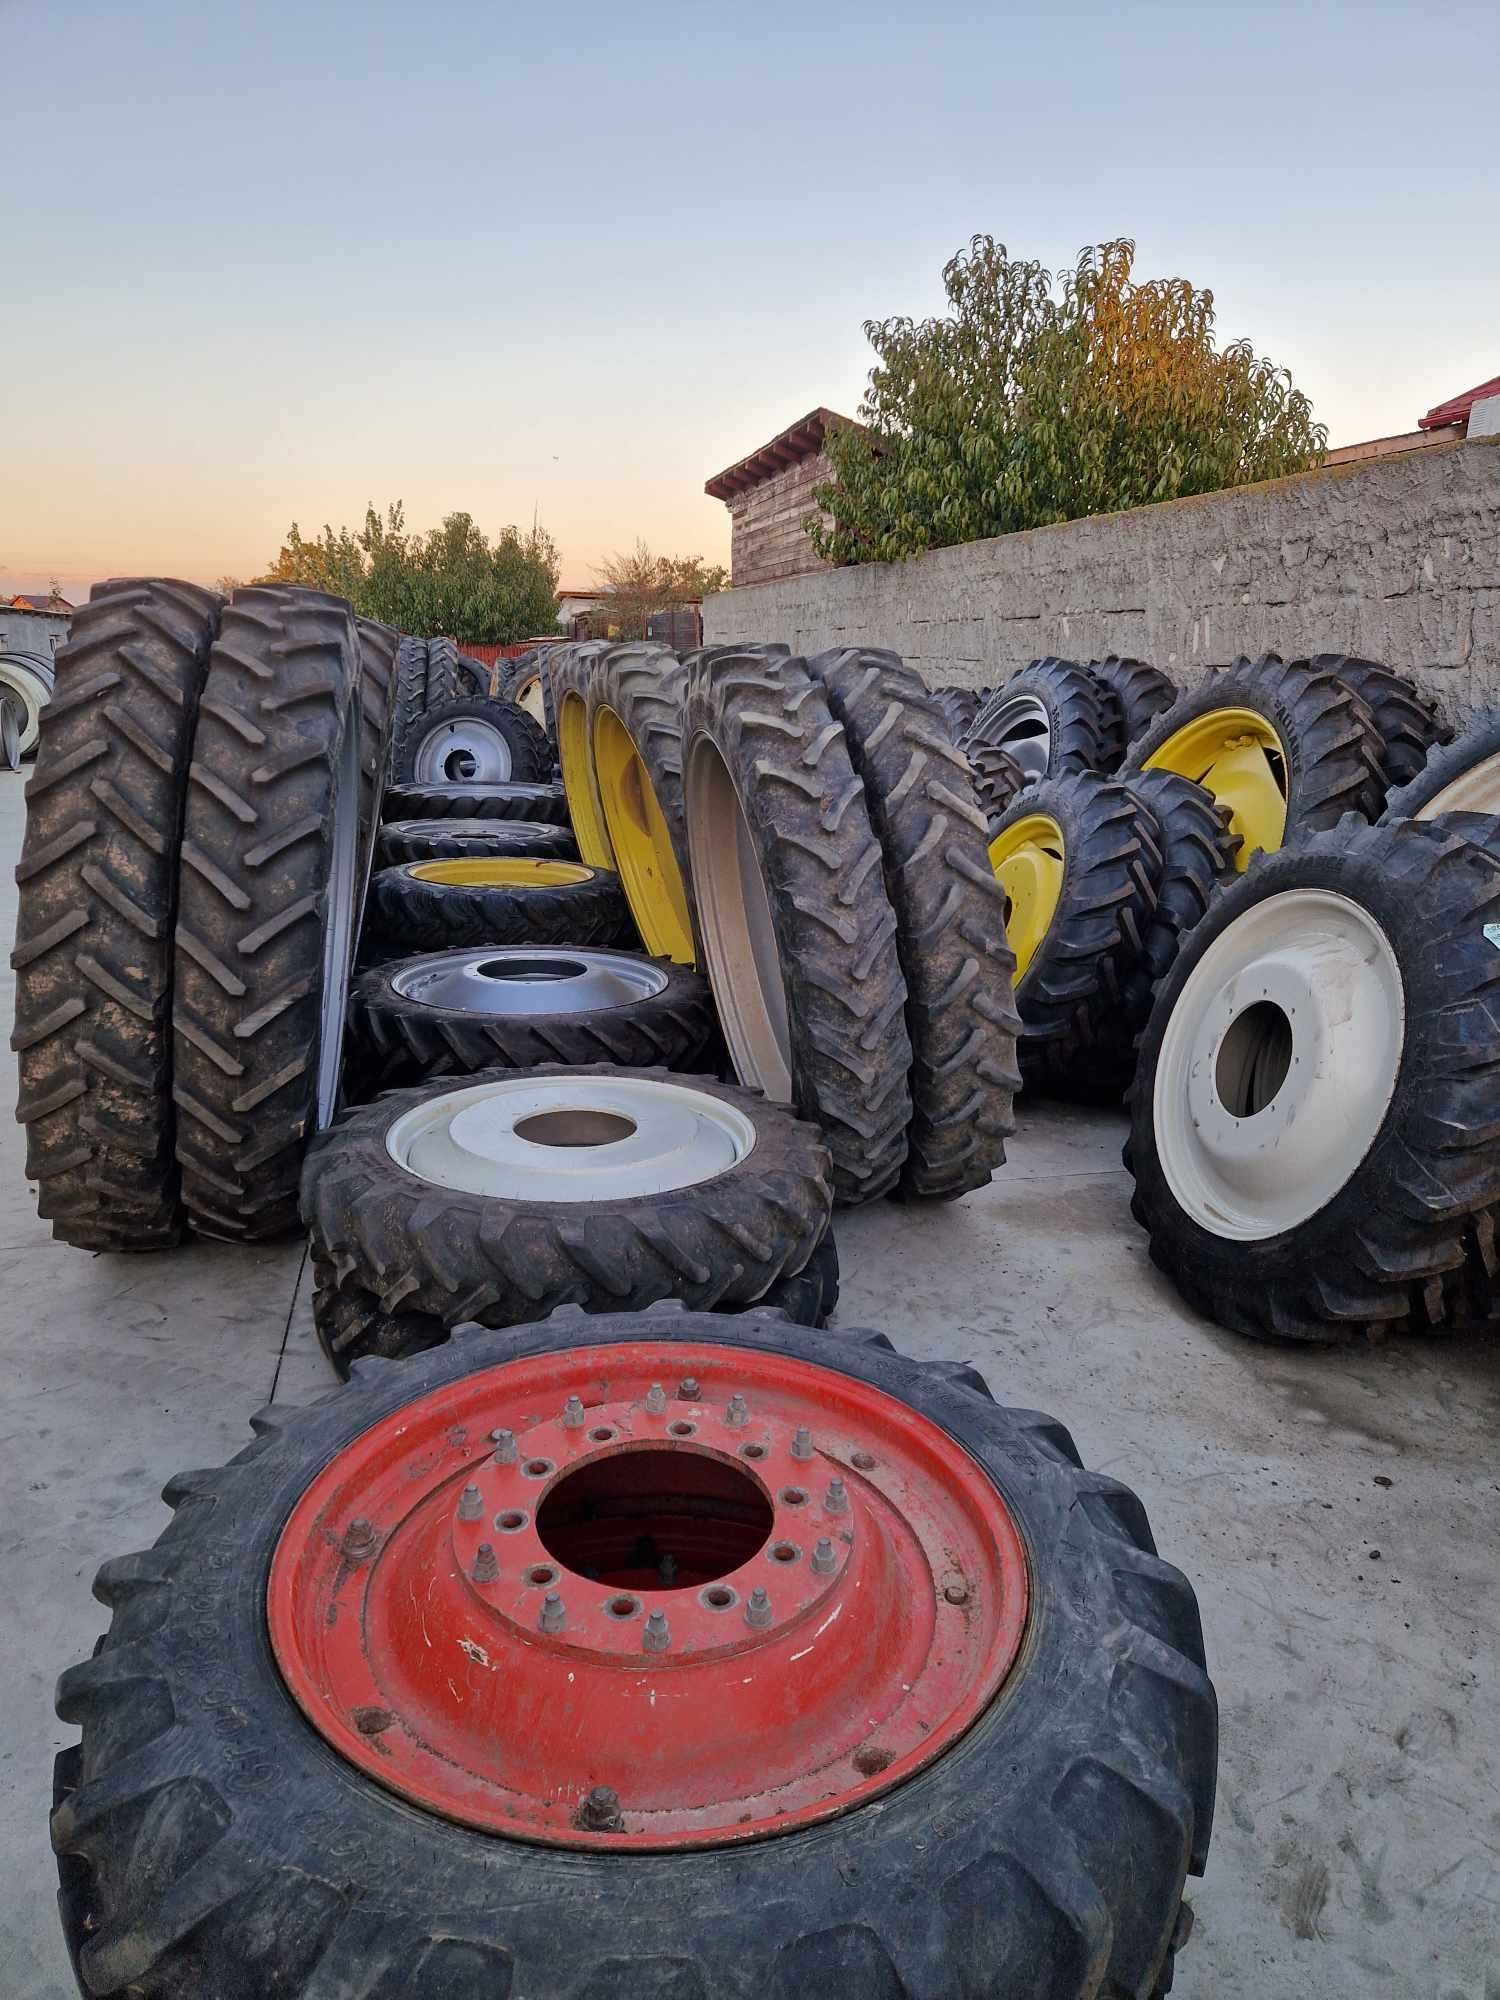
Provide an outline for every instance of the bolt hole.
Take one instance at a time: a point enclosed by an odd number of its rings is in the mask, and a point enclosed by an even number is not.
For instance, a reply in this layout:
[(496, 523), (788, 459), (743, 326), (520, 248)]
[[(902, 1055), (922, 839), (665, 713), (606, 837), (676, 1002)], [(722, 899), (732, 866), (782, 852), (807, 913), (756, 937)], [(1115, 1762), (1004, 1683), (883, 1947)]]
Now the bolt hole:
[(789, 1506), (799, 1506), (806, 1503), (807, 1497), (805, 1490), (797, 1487), (789, 1487), (782, 1490), (780, 1498), (783, 1503)]
[(495, 1516), (495, 1525), (497, 1529), (509, 1533), (517, 1532), (525, 1526), (528, 1518), (525, 1512), (518, 1510), (507, 1510)]
[(862, 1451), (854, 1453), (851, 1462), (855, 1469), (866, 1472), (875, 1469), (877, 1461), (873, 1454)]
[(742, 1456), (748, 1459), (755, 1460), (763, 1459), (767, 1454), (767, 1449), (763, 1444), (751, 1443), (742, 1447)]
[(548, 1476), (553, 1470), (552, 1462), (543, 1458), (538, 1458), (527, 1462), (524, 1467), (525, 1475), (532, 1478), (542, 1478)]
[(731, 1608), (738, 1600), (738, 1594), (733, 1588), (719, 1583), (706, 1589), (700, 1595), (700, 1601), (710, 1609), (721, 1610)]
[(603, 1443), (611, 1441), (616, 1434), (612, 1427), (599, 1427), (590, 1432), (591, 1440), (597, 1443)]
[(680, 1437), (689, 1437), (695, 1434), (696, 1425), (688, 1421), (681, 1420), (671, 1423), (668, 1427), (670, 1434)]
[(617, 1620), (626, 1620), (636, 1615), (641, 1610), (641, 1602), (638, 1598), (628, 1595), (620, 1595), (608, 1600), (605, 1607), (607, 1615)]
[(541, 1586), (554, 1584), (558, 1577), (558, 1572), (549, 1565), (535, 1565), (528, 1572), (528, 1581), (533, 1585)]
[(770, 1552), (773, 1560), (779, 1563), (788, 1564), (798, 1560), (799, 1552), (795, 1545), (787, 1542), (781, 1542), (773, 1545)]

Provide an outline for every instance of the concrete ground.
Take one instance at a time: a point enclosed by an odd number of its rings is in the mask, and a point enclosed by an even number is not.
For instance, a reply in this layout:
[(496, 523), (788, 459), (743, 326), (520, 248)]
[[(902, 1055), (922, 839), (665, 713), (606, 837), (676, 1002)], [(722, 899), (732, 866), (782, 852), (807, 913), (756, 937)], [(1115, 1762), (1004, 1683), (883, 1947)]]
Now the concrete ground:
[[(1161, 1548), (1196, 1584), (1223, 1715), (1220, 1805), (1208, 1877), (1191, 1892), (1199, 1921), (1173, 1996), (1182, 2000), (1500, 2000), (1500, 1534), (1500, 1342), (1474, 1337), (1326, 1354), (1262, 1348), (1188, 1314), (1150, 1266), (1129, 1210), (1118, 1117), (1040, 1106), (1025, 1118), (1006, 1169), (987, 1192), (926, 1212), (881, 1205), (840, 1221), (845, 1325), (877, 1325), (914, 1354), (976, 1359), (1002, 1400), (1048, 1409), (1070, 1424), (1088, 1464), (1131, 1483), (1144, 1498)], [(54, 1244), (34, 1213), (7, 1069), (0, 1132), (0, 1745), (0, 2000), (68, 2000), (74, 1990), (57, 1923), (47, 1825), (53, 1752), (73, 1736), (51, 1712), (57, 1672), (90, 1652), (105, 1618), (89, 1587), (103, 1558), (150, 1544), (167, 1522), (158, 1489), (176, 1468), (219, 1463), (241, 1447), (249, 1414), (267, 1400), (296, 1404), (332, 1382), (313, 1338), (302, 1248), (198, 1248), (142, 1259), (92, 1257)], [(22, 804), (20, 780), (0, 772), (0, 934), (11, 937)], [(14, 982), (0, 973), (0, 1014), (8, 1031)]]

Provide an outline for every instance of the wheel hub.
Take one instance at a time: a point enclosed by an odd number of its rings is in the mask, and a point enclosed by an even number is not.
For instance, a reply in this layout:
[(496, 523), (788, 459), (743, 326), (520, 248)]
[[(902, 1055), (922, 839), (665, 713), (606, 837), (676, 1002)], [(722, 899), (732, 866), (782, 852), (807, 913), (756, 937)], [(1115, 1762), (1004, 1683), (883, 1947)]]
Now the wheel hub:
[(1264, 716), (1249, 708), (1227, 708), (1213, 711), (1183, 726), (1146, 760), (1144, 769), (1173, 772), (1205, 787), (1230, 814), (1230, 830), (1241, 838), (1235, 866), (1242, 873), (1256, 851), (1278, 851), (1285, 839), (1287, 807), (1286, 756), (1279, 734)]
[(752, 1839), (839, 1813), (909, 1776), (956, 1740), (995, 1695), (1019, 1652), (1028, 1610), (1027, 1568), (1019, 1534), (997, 1491), (955, 1442), (908, 1407), (853, 1379), (781, 1356), (712, 1345), (644, 1343), (553, 1352), (460, 1380), (377, 1423), (314, 1480), (285, 1527), (272, 1565), (267, 1608), (280, 1671), (315, 1729), (371, 1777), (429, 1810), (493, 1832), (570, 1846), (682, 1847)]
[(513, 760), (509, 743), (499, 729), (475, 716), (441, 723), (422, 738), (413, 758), (413, 781), (418, 784), (445, 783), (507, 783), (512, 776)]

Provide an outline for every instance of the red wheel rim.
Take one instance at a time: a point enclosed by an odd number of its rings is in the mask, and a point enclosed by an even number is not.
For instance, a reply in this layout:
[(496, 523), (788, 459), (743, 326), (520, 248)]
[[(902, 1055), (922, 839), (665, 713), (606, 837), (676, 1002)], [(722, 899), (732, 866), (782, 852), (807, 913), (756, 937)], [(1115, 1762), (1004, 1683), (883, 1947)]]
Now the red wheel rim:
[(367, 1775), (425, 1809), (482, 1830), (570, 1847), (670, 1849), (753, 1839), (836, 1815), (901, 1782), (952, 1745), (993, 1699), (1016, 1661), (1027, 1622), (1028, 1578), (1022, 1539), (998, 1491), (961, 1446), (911, 1408), (858, 1380), (787, 1357), (712, 1345), (640, 1343), (556, 1351), (467, 1376), (397, 1410), (354, 1441), (307, 1488), (282, 1532), (271, 1567), (267, 1609), (274, 1652), (289, 1690), (319, 1734)]

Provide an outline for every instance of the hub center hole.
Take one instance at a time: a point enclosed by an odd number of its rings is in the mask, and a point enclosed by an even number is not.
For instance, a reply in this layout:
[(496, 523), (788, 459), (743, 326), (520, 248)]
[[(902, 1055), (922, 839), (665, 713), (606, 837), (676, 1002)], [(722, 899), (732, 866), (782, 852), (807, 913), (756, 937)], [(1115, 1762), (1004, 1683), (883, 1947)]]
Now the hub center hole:
[(474, 782), (478, 769), (477, 761), (472, 753), (465, 749), (454, 749), (445, 756), (443, 764), (444, 777), (447, 782), (460, 783)]
[(564, 980), (583, 976), (588, 969), (582, 962), (564, 959), (518, 959), (487, 961), (474, 968), (479, 976), (497, 980), (532, 981)]
[(560, 1477), (537, 1512), (536, 1530), (546, 1550), (560, 1566), (615, 1590), (648, 1592), (701, 1588), (750, 1561), (766, 1543), (775, 1520), (772, 1505), (756, 1481), (735, 1466), (691, 1448), (653, 1447), (621, 1450)]
[(514, 1128), (516, 1136), (533, 1144), (554, 1147), (593, 1147), (617, 1143), (630, 1137), (638, 1130), (635, 1122), (623, 1114), (579, 1108), (571, 1108), (536, 1113), (518, 1121)]
[(1215, 1086), (1222, 1105), (1236, 1118), (1250, 1118), (1271, 1105), (1290, 1071), (1293, 1053), (1293, 1036), (1290, 1018), (1277, 1003), (1264, 999), (1254, 1003), (1235, 1018), (1222, 1039), (1215, 1068)]

